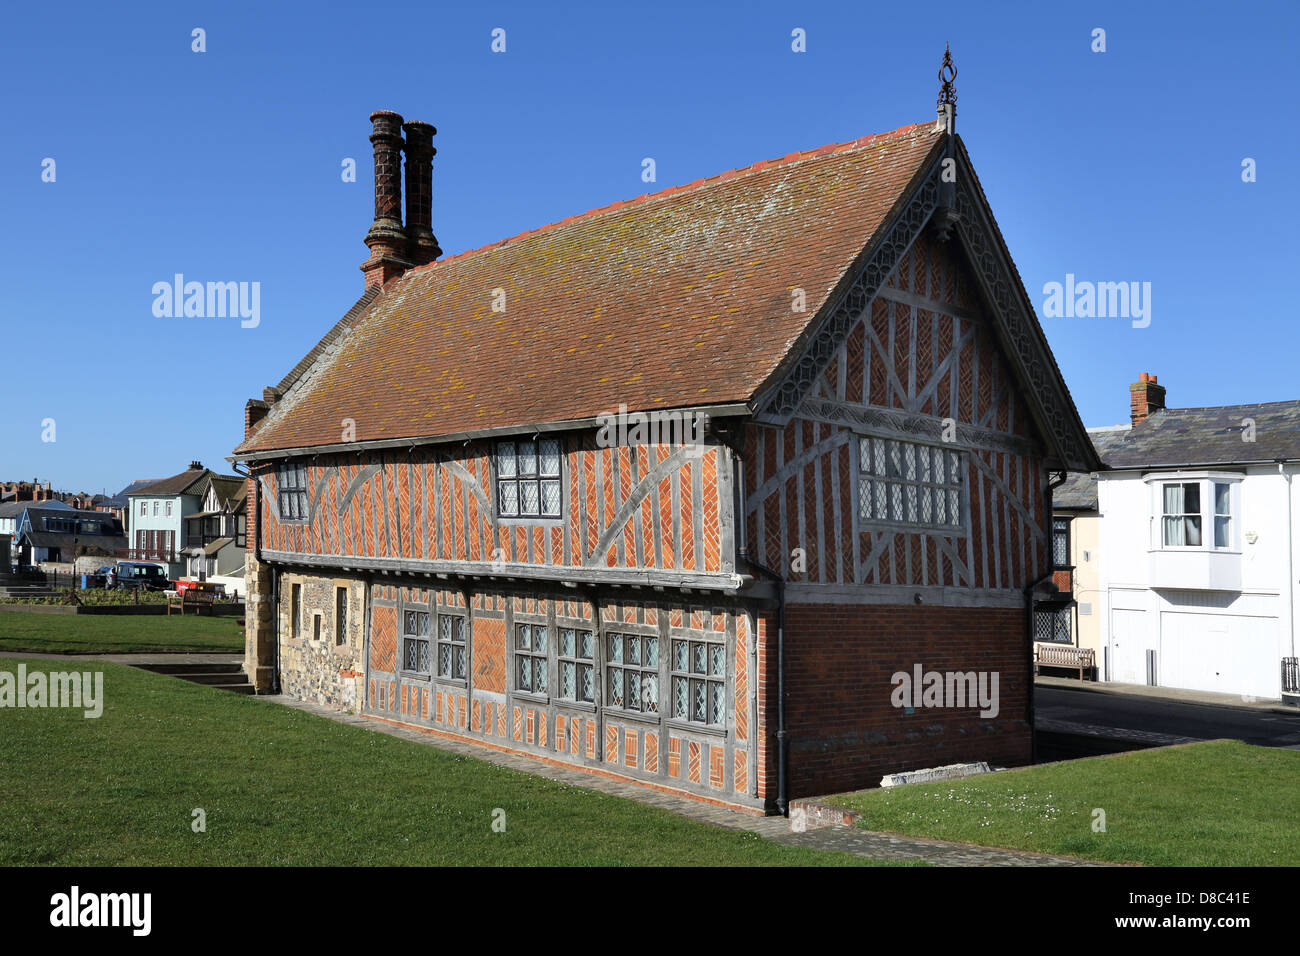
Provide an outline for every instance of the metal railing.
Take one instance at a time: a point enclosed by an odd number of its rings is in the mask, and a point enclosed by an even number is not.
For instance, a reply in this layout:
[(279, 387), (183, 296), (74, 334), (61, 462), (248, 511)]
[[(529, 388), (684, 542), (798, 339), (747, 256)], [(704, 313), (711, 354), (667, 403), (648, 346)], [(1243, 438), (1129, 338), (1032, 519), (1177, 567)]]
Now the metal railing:
[(1300, 657), (1284, 657), (1281, 661), (1281, 671), (1282, 693), (1300, 694)]

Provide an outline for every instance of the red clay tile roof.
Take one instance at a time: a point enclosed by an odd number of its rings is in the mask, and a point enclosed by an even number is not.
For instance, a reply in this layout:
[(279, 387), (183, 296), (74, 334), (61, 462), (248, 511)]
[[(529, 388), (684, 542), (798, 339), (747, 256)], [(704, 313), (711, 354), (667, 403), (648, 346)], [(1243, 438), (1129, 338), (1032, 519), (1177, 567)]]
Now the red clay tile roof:
[[(746, 402), (759, 390), (881, 227), (941, 139), (933, 121), (842, 144), (799, 153), (588, 212), (492, 245), (436, 261), (392, 280), (346, 332), (235, 452), (340, 444), (344, 419), (354, 420), (357, 442), (426, 437), (589, 418), (626, 404), (631, 411)], [(506, 312), (492, 312), (493, 289), (506, 292)], [(805, 290), (806, 311), (792, 310), (792, 289)]]

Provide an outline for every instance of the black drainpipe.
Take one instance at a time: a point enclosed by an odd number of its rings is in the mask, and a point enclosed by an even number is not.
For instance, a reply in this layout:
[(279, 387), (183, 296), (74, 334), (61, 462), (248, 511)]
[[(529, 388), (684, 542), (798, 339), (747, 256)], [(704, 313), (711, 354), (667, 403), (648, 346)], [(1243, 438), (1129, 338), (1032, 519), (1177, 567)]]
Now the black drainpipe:
[(777, 681), (778, 697), (776, 738), (778, 762), (777, 806), (781, 816), (788, 816), (788, 739), (785, 716), (784, 622), (785, 618), (785, 580), (780, 574), (750, 558), (745, 533), (745, 522), (743, 454), (739, 440), (731, 441), (729, 436), (715, 432), (720, 441), (730, 449), (734, 456), (733, 501), (733, 518), (738, 549), (739, 563), (753, 569), (774, 582), (777, 594)]
[(1054, 481), (1050, 479), (1044, 491), (1045, 537), (1045, 554), (1048, 568), (1046, 572), (1023, 589), (1025, 597), (1026, 630), (1029, 684), (1027, 691), (1027, 708), (1026, 713), (1031, 735), (1031, 764), (1036, 763), (1037, 755), (1035, 721), (1034, 680), (1034, 613), (1033, 594), (1039, 585), (1053, 577), (1054, 573), (1052, 550), (1053, 539), (1052, 534), (1052, 491), (1066, 480), (1068, 474), (1062, 470), (1060, 481)]

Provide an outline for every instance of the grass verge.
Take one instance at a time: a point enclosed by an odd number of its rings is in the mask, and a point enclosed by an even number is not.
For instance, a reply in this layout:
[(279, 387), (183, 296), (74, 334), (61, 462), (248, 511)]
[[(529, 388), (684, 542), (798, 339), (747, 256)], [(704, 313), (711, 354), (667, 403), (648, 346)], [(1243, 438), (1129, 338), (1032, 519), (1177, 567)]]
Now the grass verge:
[[(825, 802), (860, 812), (858, 825), (866, 829), (1105, 861), (1167, 866), (1300, 866), (1300, 752), (1223, 740), (1055, 763), (996, 773), (964, 780), (857, 792), (828, 797)], [(1093, 828), (1099, 811), (1104, 812), (1105, 831)]]
[[(69, 710), (0, 709), (0, 864), (9, 865), (560, 865), (850, 865), (868, 862), (850, 856), (781, 845), (758, 836), (709, 825), (621, 798), (574, 787), (276, 705), (117, 665), (86, 662), (83, 669), (104, 672), (104, 711), (97, 720)], [(199, 807), (206, 813), (206, 832), (192, 831), (192, 812)], [(0, 670), (16, 671), (17, 661), (0, 659)], [(505, 832), (493, 832), (493, 820), (504, 818)]]
[(243, 649), (243, 637), (235, 618), (200, 615), (145, 616), (125, 615), (60, 615), (8, 610), (0, 613), (0, 653), (17, 651), (74, 654), (169, 652), (182, 653), (225, 652), (240, 653)]

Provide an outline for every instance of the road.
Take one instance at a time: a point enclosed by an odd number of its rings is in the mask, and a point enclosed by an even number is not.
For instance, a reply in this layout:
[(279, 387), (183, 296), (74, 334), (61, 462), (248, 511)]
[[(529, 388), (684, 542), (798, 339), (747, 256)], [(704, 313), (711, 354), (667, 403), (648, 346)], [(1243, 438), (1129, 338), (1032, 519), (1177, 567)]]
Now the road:
[(1290, 716), (1262, 710), (1240, 709), (1132, 696), (1116, 693), (1081, 691), (1040, 686), (1035, 689), (1036, 717), (1202, 739), (1238, 739), (1253, 745), (1300, 749), (1300, 714)]

